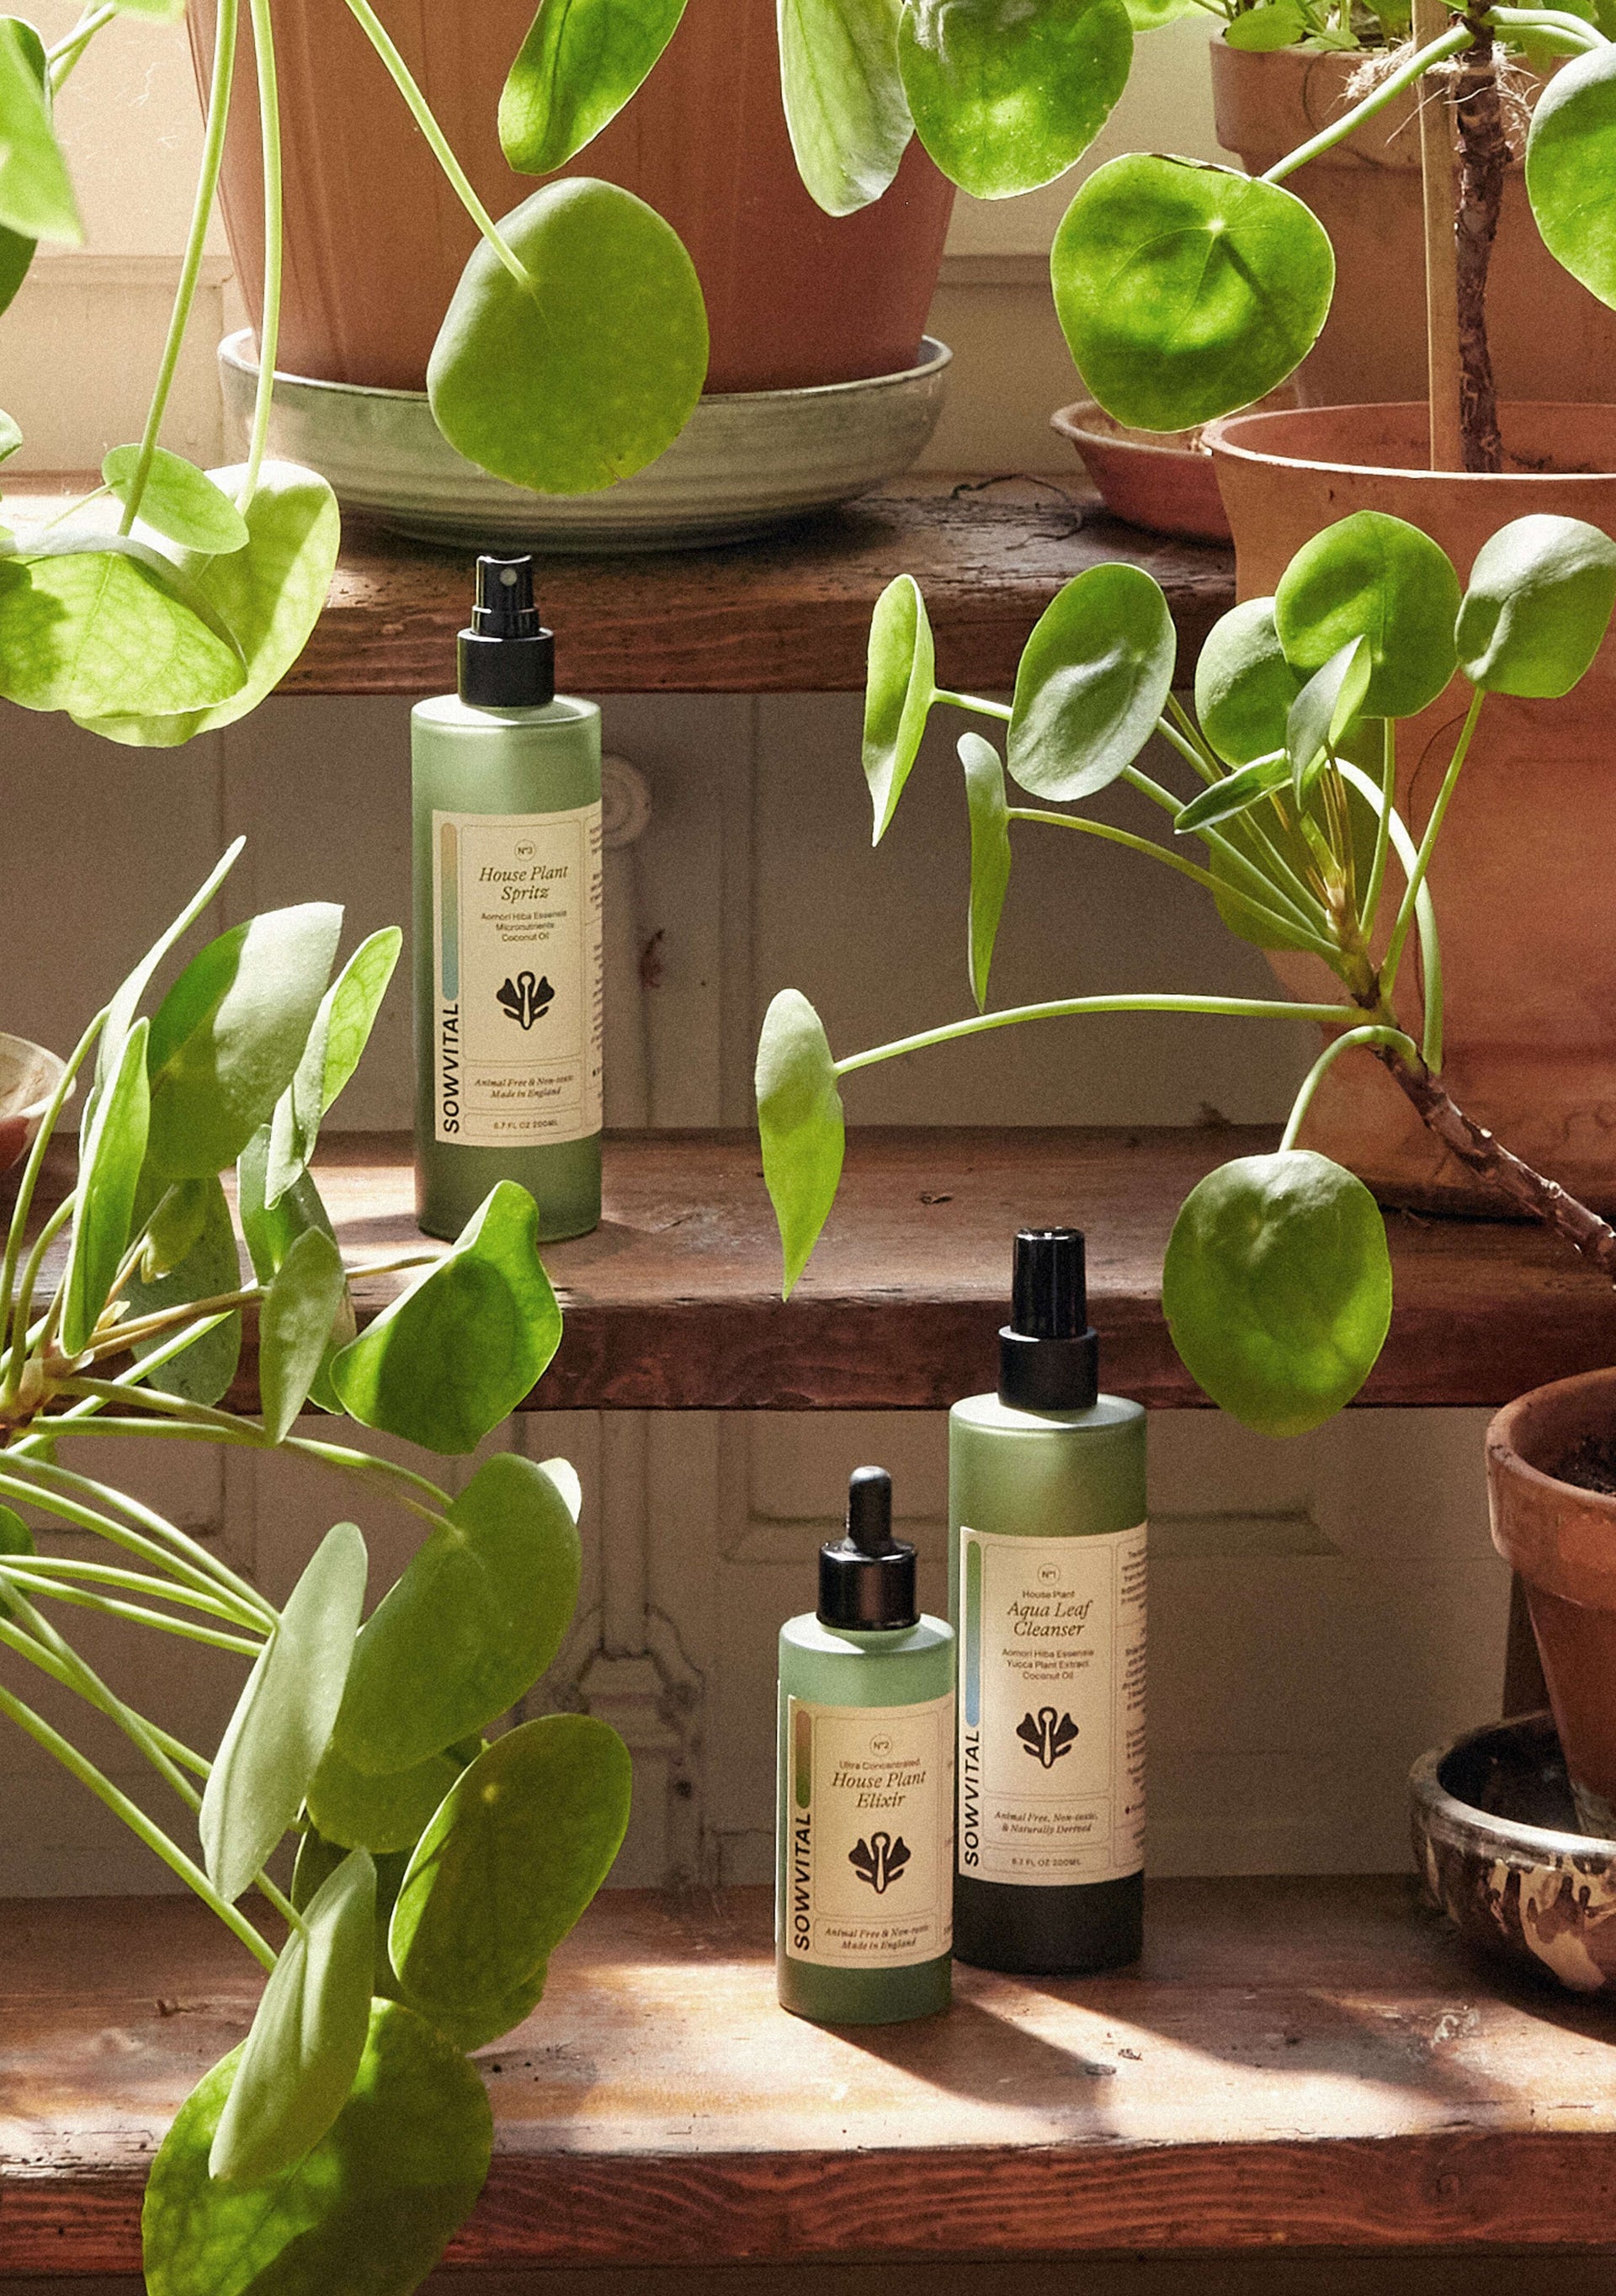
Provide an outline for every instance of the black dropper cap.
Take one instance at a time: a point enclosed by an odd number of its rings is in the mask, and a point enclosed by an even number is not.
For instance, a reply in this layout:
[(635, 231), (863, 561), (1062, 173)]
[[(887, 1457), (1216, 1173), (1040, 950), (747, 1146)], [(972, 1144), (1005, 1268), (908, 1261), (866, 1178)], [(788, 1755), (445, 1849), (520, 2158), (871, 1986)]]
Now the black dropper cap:
[(890, 1473), (877, 1465), (857, 1467), (850, 1476), (846, 1532), (843, 1539), (820, 1547), (817, 1615), (820, 1622), (833, 1628), (860, 1630), (910, 1628), (918, 1622), (915, 1548), (893, 1538), (891, 1528), (892, 1488)]
[(480, 709), (509, 709), (546, 706), (554, 699), (554, 635), (542, 626), (534, 596), (534, 562), (530, 554), (506, 559), (483, 554), (477, 561), (477, 598), (471, 627), (458, 634), (458, 692), (463, 701)]
[(1098, 1341), (1087, 1323), (1084, 1234), (1076, 1228), (1021, 1230), (1015, 1237), (1011, 1324), (1000, 1331), (999, 1398), (1007, 1406), (1031, 1411), (1064, 1411), (1091, 1408), (1098, 1395)]

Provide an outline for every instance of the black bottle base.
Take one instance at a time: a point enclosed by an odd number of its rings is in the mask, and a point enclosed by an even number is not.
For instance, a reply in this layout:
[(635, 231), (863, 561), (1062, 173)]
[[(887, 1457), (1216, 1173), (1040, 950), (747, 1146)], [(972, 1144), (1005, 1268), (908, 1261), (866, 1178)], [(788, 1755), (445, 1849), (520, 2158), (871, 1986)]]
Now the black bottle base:
[(1143, 1947), (1144, 1874), (1107, 1882), (1061, 1886), (1007, 1884), (956, 1875), (953, 1954), (972, 1965), (1013, 1973), (1061, 1975), (1089, 1973), (1137, 1960)]

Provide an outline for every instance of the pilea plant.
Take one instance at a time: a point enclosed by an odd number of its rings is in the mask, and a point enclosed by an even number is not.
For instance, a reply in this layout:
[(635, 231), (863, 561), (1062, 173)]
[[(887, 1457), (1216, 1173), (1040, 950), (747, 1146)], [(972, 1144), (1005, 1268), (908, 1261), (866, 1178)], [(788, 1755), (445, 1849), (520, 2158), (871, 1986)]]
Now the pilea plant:
[[(533, 1200), (511, 1183), (497, 1185), (456, 1242), (357, 1336), (348, 1275), (308, 1165), (324, 1118), (357, 1062), (398, 952), (398, 932), (373, 935), (329, 982), (342, 913), (316, 903), (258, 915), (200, 950), (148, 1017), (139, 1011), (157, 968), (217, 891), (234, 849), (84, 1032), (22, 1172), (0, 1267), (0, 1650), (10, 1656), (0, 1712), (62, 1764), (210, 1908), (269, 1974), (250, 2034), (192, 2092), (152, 2164), (143, 2218), (151, 2296), (233, 2296), (292, 2288), (399, 2296), (418, 2285), (480, 2193), (490, 2157), (491, 2112), (469, 2053), (508, 2030), (539, 2001), (549, 1956), (606, 1877), (628, 1822), (630, 1759), (614, 1732), (585, 1714), (555, 1714), (483, 1735), (543, 1675), (571, 1617), (579, 1587), (578, 1480), (565, 1461), (491, 1455), (455, 1496), (411, 1467), (294, 1431), (306, 1408), (341, 1414), (448, 1456), (468, 1454), (520, 1403), (554, 1353), (562, 1319), (537, 1249)], [(82, 1443), (170, 1439), (290, 1452), (363, 1501), (400, 1505), (427, 1528), (414, 1560), (362, 1624), (368, 1556), (357, 1523), (337, 1521), (279, 1609), (209, 1547), (118, 1486), (61, 1464), (62, 1437)], [(206, 1647), (250, 1670), (212, 1759), (152, 1720), (93, 1668), (56, 1621), (63, 1604)], [(122, 1792), (25, 1694), (31, 1668), (118, 1727), (153, 1768), (176, 1812), (166, 1827)], [(26, 1242), (50, 1140), (80, 1073), (89, 1078), (76, 1184)], [(220, 1407), (235, 1375), (245, 1312), (257, 1315), (258, 1416)], [(289, 1835), (298, 1844), (288, 1894), (268, 1871)], [(249, 1281), (220, 1176), (234, 1166)], [(29, 1520), (78, 1537), (42, 1554)], [(56, 1239), (66, 1238), (61, 1275), (42, 1280)]]
[[(1489, 693), (1550, 700), (1572, 689), (1591, 664), (1616, 604), (1616, 543), (1583, 521), (1538, 514), (1503, 527), (1479, 552), (1465, 591), (1444, 551), (1404, 521), (1366, 511), (1328, 528), (1292, 559), (1274, 597), (1242, 603), (1215, 626), (1197, 663), (1193, 716), (1171, 693), (1177, 640), (1165, 597), (1147, 572), (1125, 563), (1094, 567), (1062, 588), (1027, 641), (1011, 706), (939, 688), (925, 604), (912, 578), (899, 577), (879, 601), (871, 632), (864, 757), (878, 842), (890, 824), (932, 708), (946, 703), (1003, 723), (1009, 776), (1037, 803), (1010, 806), (999, 751), (974, 730), (959, 740), (970, 823), (969, 974), (976, 1015), (836, 1059), (812, 1004), (792, 988), (770, 1004), (758, 1051), (757, 1091), (765, 1174), (779, 1222), (788, 1294), (806, 1265), (836, 1196), (845, 1145), (840, 1079), (871, 1065), (1000, 1027), (1065, 1017), (1153, 1010), (1311, 1021), (1332, 1033), (1296, 1096), (1278, 1151), (1227, 1162), (1196, 1185), (1178, 1213), (1165, 1260), (1162, 1307), (1180, 1357), (1212, 1399), (1261, 1432), (1295, 1434), (1324, 1422), (1355, 1395), (1379, 1355), (1391, 1313), (1391, 1275), (1382, 1218), (1362, 1181), (1298, 1141), (1318, 1079), (1341, 1056), (1377, 1056), (1438, 1138), (1516, 1210), (1542, 1220), (1616, 1281), (1616, 1232), (1468, 1118), (1443, 1089), (1443, 973), (1428, 870)], [(1310, 1002), (1161, 992), (1070, 997), (988, 1010), (990, 959), (1011, 874), (1012, 836), (1037, 828), (1096, 836), (1202, 886), (1231, 931), (1260, 947), (1317, 961), (1323, 996)], [(1447, 690), (1457, 668), (1472, 693), (1418, 840), (1396, 810), (1397, 728)], [(1161, 842), (1070, 809), (1120, 780), (1160, 808), (1172, 835)], [(1175, 750), (1197, 784), (1186, 798), (1165, 787), (1136, 763), (1153, 734)]]

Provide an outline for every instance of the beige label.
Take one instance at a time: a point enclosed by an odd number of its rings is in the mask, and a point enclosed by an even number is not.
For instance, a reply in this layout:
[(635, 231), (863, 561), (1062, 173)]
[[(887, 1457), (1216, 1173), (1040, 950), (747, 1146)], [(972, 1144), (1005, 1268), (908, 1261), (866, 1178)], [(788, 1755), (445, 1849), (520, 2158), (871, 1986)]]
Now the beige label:
[(432, 815), (436, 1000), (435, 1138), (480, 1146), (531, 1146), (583, 1139), (600, 1130), (602, 1117), (602, 810), (598, 802), (566, 812), (529, 816), (492, 816), (437, 811)]
[(1146, 1529), (1142, 1525), (1113, 1534), (1070, 1538), (1006, 1538), (962, 1528), (960, 1538), (961, 1693), (959, 1722), (959, 1871), (999, 1882), (1067, 1884), (1122, 1878), (1142, 1870), (1144, 1839)]
[(952, 1876), (954, 1697), (950, 1694), (922, 1704), (868, 1709), (824, 1705), (788, 1697), (786, 1719), (787, 1780), (784, 1921), (787, 1955), (825, 1966), (896, 1968), (927, 1963), (949, 1952), (952, 1939)]

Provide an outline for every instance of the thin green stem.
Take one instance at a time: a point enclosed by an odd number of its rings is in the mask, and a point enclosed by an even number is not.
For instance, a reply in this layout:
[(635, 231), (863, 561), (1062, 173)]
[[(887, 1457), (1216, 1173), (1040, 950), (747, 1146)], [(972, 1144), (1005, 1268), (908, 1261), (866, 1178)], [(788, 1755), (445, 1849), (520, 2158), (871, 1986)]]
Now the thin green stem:
[(269, 1631), (267, 1626), (243, 1617), (242, 1607), (226, 1599), (163, 1577), (76, 1558), (30, 1554), (25, 1557), (0, 1555), (0, 1568), (17, 1568), (34, 1577), (70, 1581), (82, 1579), (94, 1586), (113, 1587), (185, 1606), (242, 1625), (250, 1624), (261, 1633)]
[(1335, 147), (1382, 110), (1436, 64), (1468, 46), (1474, 36), (1467, 25), (1458, 25), (1418, 51), (1377, 85), (1365, 99), (1267, 169), (1259, 180), (1276, 185), (1308, 163)]
[(33, 1592), (57, 1601), (164, 1631), (181, 1638), (256, 1658), (262, 1645), (242, 1636), (181, 1620), (86, 1588), (65, 1586), (35, 1573), (8, 1559), (0, 1561), (0, 1586)]
[(934, 687), (932, 698), (934, 703), (940, 703), (1008, 723), (1012, 720), (1013, 713), (1010, 705)]
[(250, 0), (259, 99), (264, 215), (264, 286), (262, 317), (259, 331), (259, 366), (247, 466), (237, 505), (244, 515), (253, 501), (267, 447), (279, 340), (283, 269), (283, 163), (277, 72), (270, 0)]
[[(103, 1009), (90, 1023), (69, 1060), (43, 1116), (21, 1181), (0, 1264), (0, 1345), (4, 1341), (18, 1262), (38, 1178), (57, 1122), (71, 1092), (78, 1071), (91, 1049), (108, 1016)], [(14, 1400), (21, 1375), (21, 1357), (8, 1355), (4, 1380), (0, 1384), (0, 1409)]]
[(1223, 767), (1211, 751), (1194, 718), (1185, 709), (1176, 694), (1169, 692), (1167, 710), (1195, 754), (1190, 758), (1203, 781), (1209, 784), (1222, 777)]
[(46, 63), (52, 96), (58, 94), (96, 34), (115, 19), (119, 10), (108, 0), (108, 4), (87, 10), (72, 30), (46, 52)]
[(1390, 997), (1402, 953), (1414, 915), (1415, 903), (1424, 881), (1440, 829), (1469, 750), (1485, 697), (1482, 689), (1476, 689), (1425, 828), (1393, 928), (1382, 972), (1385, 996)]
[(1100, 838), (1161, 862), (1220, 899), (1232, 902), (1248, 913), (1257, 923), (1279, 931), (1292, 939), (1305, 939), (1309, 951), (1332, 961), (1339, 953), (1333, 945), (1320, 937), (1304, 934), (1288, 919), (1227, 883), (1220, 884), (1210, 872), (1153, 841), (1086, 816), (1030, 808), (1009, 808), (1007, 818), (1061, 827)]
[[(1245, 897), (1264, 905), (1276, 899), (1287, 904), (1295, 919), (1294, 928), (1311, 938), (1322, 938), (1328, 921), (1320, 904), (1254, 824), (1249, 832), (1258, 840), (1272, 862), (1272, 876), (1255, 865), (1214, 827), (1194, 832), (1222, 857), (1227, 867), (1258, 890)], [(1122, 779), (1174, 817), (1175, 822), (1184, 808), (1181, 800), (1135, 766), (1125, 769)]]
[[(185, 1535), (119, 1493), (110, 1491), (52, 1464), (31, 1458), (11, 1466), (8, 1454), (0, 1454), (0, 1496), (38, 1509), (80, 1529), (92, 1532), (203, 1593), (227, 1592), (235, 1595), (270, 1628), (278, 1618), (257, 1593)], [(120, 1506), (125, 1512), (162, 1526), (163, 1533), (182, 1549), (191, 1549), (201, 1556), (201, 1568), (155, 1540), (81, 1502), (75, 1494), (81, 1489)]]
[[(531, 295), (534, 288), (532, 278), (480, 201), (398, 49), (367, 0), (348, 0), (348, 4), (394, 81), (449, 183), (478, 229), (508, 272)], [(267, 6), (267, 0), (254, 0), (254, 6)]]
[[(127, 1391), (227, 1320), (222, 1313), (185, 1328), (111, 1382), (102, 1383), (125, 1401), (131, 1399)], [(40, 1451), (48, 1451), (62, 1432), (70, 1431), (78, 1423), (104, 1409), (106, 1401), (100, 1396), (83, 1398), (47, 1420), (36, 1423), (33, 1431), (12, 1443), (8, 1450), (0, 1450), (0, 1457), (12, 1460), (29, 1457)]]
[[(1442, 1061), (1444, 1010), (1442, 963), (1435, 911), (1427, 885), (1420, 885), (1416, 898), (1415, 914), (1422, 955), (1422, 997), (1423, 1008), (1421, 1058), (1433, 1075), (1440, 1071)], [(1390, 836), (1407, 879), (1412, 879), (1417, 865), (1417, 853), (1406, 826), (1393, 807), (1389, 815)], [(1378, 814), (1383, 802), (1379, 786), (1348, 760), (1340, 759), (1340, 771)], [(1382, 983), (1380, 993), (1383, 1004), (1390, 1004), (1390, 988)]]
[(267, 1972), (275, 1965), (275, 1952), (237, 1908), (221, 1897), (203, 1873), (154, 1822), (41, 1717), (12, 1693), (0, 1686), (0, 1710), (46, 1751), (109, 1808), (217, 1915)]
[(1556, 35), (1580, 49), (1590, 51), (1611, 44), (1594, 23), (1560, 10), (1498, 6), (1487, 11), (1481, 20), (1497, 29), (1532, 31)]
[(126, 496), (119, 531), (126, 536), (133, 530), (149, 480), (196, 293), (222, 162), (235, 58), (239, 0), (219, 0), (203, 150), (188, 234), (168, 333), (140, 445), (140, 455)]
[[(163, 1568), (176, 1575), (182, 1569), (192, 1582), (202, 1579), (202, 1591), (217, 1593), (238, 1605), (242, 1624), (272, 1628), (279, 1623), (279, 1612), (258, 1590), (201, 1543), (136, 1498), (78, 1474), (56, 1462), (30, 1462), (29, 1472), (53, 1487), (94, 1505), (114, 1507), (161, 1544), (156, 1550)], [(0, 1471), (4, 1470), (6, 1456), (0, 1453)]]
[(1209, 784), (1220, 776), (1210, 771), (1198, 746), (1183, 734), (1164, 717), (1158, 719), (1157, 731), (1190, 765), (1202, 782)]
[(265, 1871), (261, 1871), (255, 1878), (254, 1885), (266, 1901), (287, 1923), (289, 1929), (295, 1932), (304, 1930), (306, 1926), (303, 1915)]
[(119, 1727), (193, 1813), (200, 1808), (200, 1795), (163, 1747), (157, 1743), (145, 1719), (127, 1706), (12, 1584), (7, 1606), (11, 1622), (0, 1619), (0, 1641), (29, 1659)]
[(257, 1283), (233, 1292), (209, 1297), (111, 1325), (88, 1351), (97, 1361), (126, 1352), (135, 1341), (173, 1330), (178, 1323), (193, 1316), (210, 1316), (260, 1302), (267, 1288)]
[(1381, 898), (1390, 847), (1390, 828), (1396, 799), (1396, 721), (1390, 717), (1382, 721), (1383, 745), (1381, 791), (1382, 802), (1378, 819), (1369, 881), (1359, 912), (1361, 929), (1366, 948), (1371, 941)]
[(1395, 1027), (1376, 1023), (1353, 1028), (1333, 1040), (1319, 1055), (1296, 1095), (1280, 1146), (1280, 1153), (1293, 1150), (1307, 1111), (1324, 1077), (1335, 1060), (1351, 1047), (1361, 1045), (1397, 1046), (1411, 1062), (1417, 1058), (1417, 1050), (1412, 1039)]
[(33, 1296), (48, 1248), (73, 1216), (78, 1195), (75, 1189), (47, 1217), (22, 1268), (15, 1303), (12, 1345), (21, 1362), (25, 1362), (30, 1345)]
[(999, 1028), (1033, 1021), (1108, 1013), (1150, 1012), (1182, 1013), (1218, 1016), (1308, 1021), (1328, 1024), (1355, 1024), (1360, 1017), (1357, 1008), (1334, 1004), (1292, 1003), (1283, 1001), (1147, 993), (1067, 999), (997, 1011), (928, 1030), (841, 1060), (833, 1064), (837, 1077), (891, 1059)]

